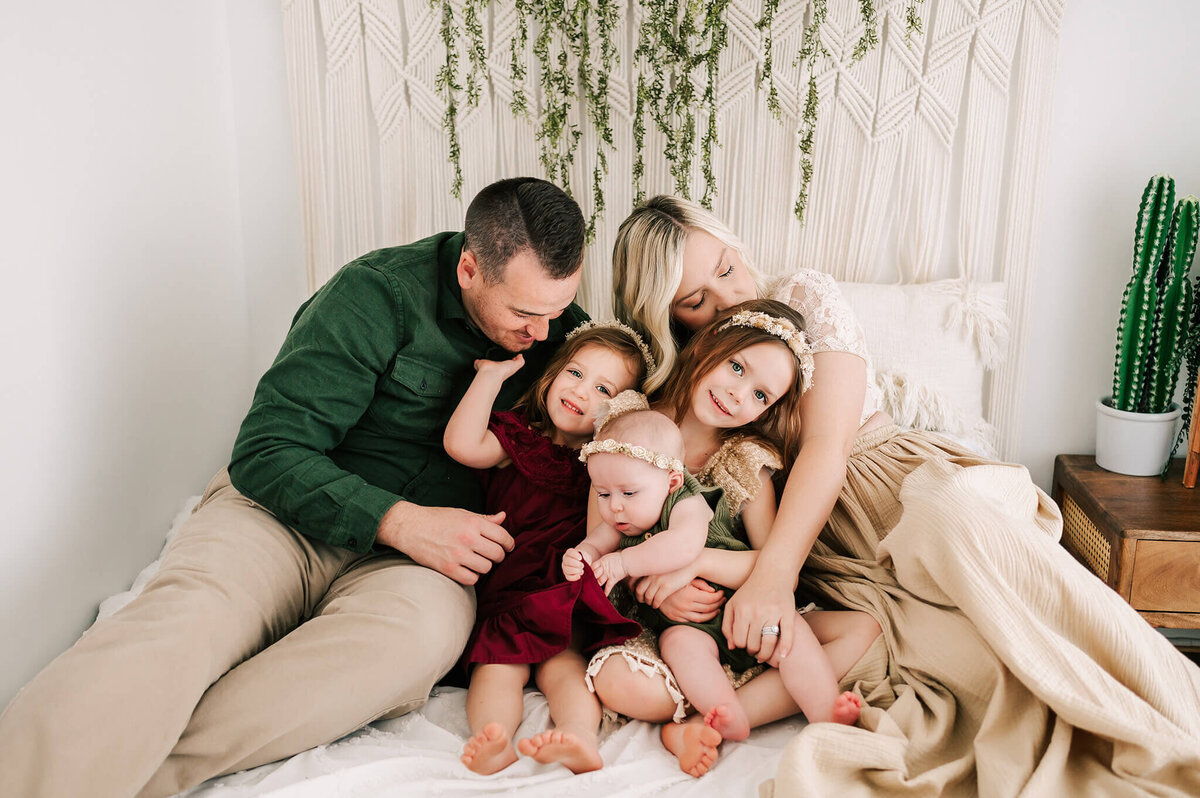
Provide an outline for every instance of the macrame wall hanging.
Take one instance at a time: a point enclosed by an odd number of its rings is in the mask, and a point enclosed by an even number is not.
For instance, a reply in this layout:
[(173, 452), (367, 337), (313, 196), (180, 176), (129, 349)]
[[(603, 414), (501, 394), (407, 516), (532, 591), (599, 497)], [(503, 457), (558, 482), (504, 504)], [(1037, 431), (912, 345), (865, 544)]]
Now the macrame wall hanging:
[[(696, 135), (686, 175), (661, 155), (669, 142), (650, 124), (645, 131), (642, 185), (647, 194), (675, 192), (682, 178), (698, 201), (713, 182), (712, 207), (750, 245), (756, 265), (769, 275), (815, 267), (850, 282), (921, 283), (948, 278), (960, 279), (962, 301), (947, 324), (968, 325), (992, 365), (984, 403), (1001, 456), (1016, 457), (1042, 165), (1064, 0), (874, 0), (876, 42), (866, 49), (862, 0), (720, 0), (725, 44), (715, 62), (713, 107), (719, 144), (706, 166)], [(475, 37), (484, 44), (477, 104), (458, 103), (453, 140), (446, 130), (444, 3), (427, 0), (283, 0), (290, 97), (300, 180), (310, 290), (319, 287), (340, 266), (364, 252), (461, 227), (466, 204), (478, 189), (497, 178), (526, 173), (569, 182), (546, 172), (535, 119), (513, 115), (514, 89), (522, 89), (535, 112), (546, 101), (539, 62), (531, 53), (514, 59), (510, 44), (524, 20), (531, 40), (542, 30), (531, 0), (455, 0), (447, 8), (455, 21), (475, 13)], [(604, 37), (614, 48), (606, 89), (611, 148), (577, 106), (566, 120), (580, 131), (566, 176), (586, 215), (593, 218), (598, 191), (604, 206), (586, 256), (580, 302), (593, 315), (610, 316), (610, 253), (617, 226), (634, 204), (638, 36), (644, 16), (666, 6), (661, 0), (592, 1), (609, 10), (602, 38), (594, 14), (587, 26), (596, 54)], [(808, 82), (804, 63), (794, 64), (815, 11), (825, 14), (819, 40), (826, 54), (812, 62), (820, 100), (808, 201), (803, 225), (792, 210), (805, 185), (799, 152)], [(778, 115), (768, 110), (764, 44), (769, 33)], [(976, 288), (1000, 281), (1009, 319), (1006, 337), (990, 292)], [(458, 79), (467, 80), (473, 49), (459, 44)], [(695, 125), (702, 134), (712, 116), (698, 96)], [(457, 145), (462, 200), (451, 194), (457, 177), (450, 155)], [(606, 158), (604, 174), (593, 187), (599, 152)], [(707, 73), (698, 65), (697, 84), (703, 86)], [(772, 11), (769, 30), (758, 25)]]

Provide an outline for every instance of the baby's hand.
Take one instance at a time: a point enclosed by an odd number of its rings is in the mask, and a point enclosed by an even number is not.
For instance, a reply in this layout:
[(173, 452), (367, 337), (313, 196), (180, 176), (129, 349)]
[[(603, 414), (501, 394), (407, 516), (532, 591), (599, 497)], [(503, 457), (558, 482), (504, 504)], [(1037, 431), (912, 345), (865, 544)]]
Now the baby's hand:
[(574, 547), (567, 550), (564, 554), (562, 564), (563, 574), (567, 581), (578, 581), (582, 576), (585, 562), (590, 567), (591, 561), (588, 555), (579, 549)]
[(592, 565), (593, 571), (597, 579), (607, 594), (622, 580), (628, 575), (619, 551), (604, 555)]
[(496, 361), (480, 359), (474, 361), (474, 366), (478, 374), (495, 376), (501, 381), (505, 380), (517, 372), (524, 365), (523, 354), (518, 354), (512, 358), (504, 361)]

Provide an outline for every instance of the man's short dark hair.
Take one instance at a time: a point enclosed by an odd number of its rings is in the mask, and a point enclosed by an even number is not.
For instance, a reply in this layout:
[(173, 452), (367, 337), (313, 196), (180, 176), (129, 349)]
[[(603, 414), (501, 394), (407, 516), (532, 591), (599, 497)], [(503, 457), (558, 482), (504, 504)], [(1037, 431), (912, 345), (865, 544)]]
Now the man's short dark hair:
[(581, 266), (586, 223), (578, 204), (560, 188), (544, 180), (528, 177), (518, 177), (497, 181), (484, 188), (474, 198), (466, 211), (464, 248), (473, 252), (484, 280), (495, 284), (503, 279), (505, 265), (520, 251), (528, 249), (533, 252), (548, 275), (554, 279), (564, 279), (573, 275)]

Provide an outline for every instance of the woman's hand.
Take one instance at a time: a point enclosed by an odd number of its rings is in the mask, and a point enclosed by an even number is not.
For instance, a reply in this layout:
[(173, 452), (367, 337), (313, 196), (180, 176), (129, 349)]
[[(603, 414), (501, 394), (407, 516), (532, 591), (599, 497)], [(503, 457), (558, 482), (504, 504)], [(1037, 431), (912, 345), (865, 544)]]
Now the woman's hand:
[[(789, 622), (795, 613), (794, 579), (762, 568), (756, 568), (747, 580), (727, 602), (721, 630), (731, 648), (744, 648), (760, 662), (777, 661), (787, 656), (791, 649), (793, 634), (793, 624)], [(773, 626), (779, 629), (779, 635), (763, 634), (763, 628)]]
[(697, 575), (694, 562), (682, 568), (667, 573), (651, 575), (637, 579), (633, 586), (635, 596), (639, 602), (655, 608), (660, 608), (666, 599), (695, 580)]
[(668, 596), (658, 608), (669, 619), (676, 622), (704, 623), (716, 617), (725, 600), (724, 592), (714, 588), (702, 579), (694, 579), (692, 582)]

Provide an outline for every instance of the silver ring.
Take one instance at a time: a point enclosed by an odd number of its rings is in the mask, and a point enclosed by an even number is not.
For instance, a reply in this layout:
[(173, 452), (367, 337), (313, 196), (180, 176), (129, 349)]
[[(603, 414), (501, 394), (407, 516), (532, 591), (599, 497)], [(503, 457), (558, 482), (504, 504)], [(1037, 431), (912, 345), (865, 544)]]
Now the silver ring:
[(763, 636), (778, 636), (782, 633), (779, 625), (766, 625), (762, 627), (761, 634)]

